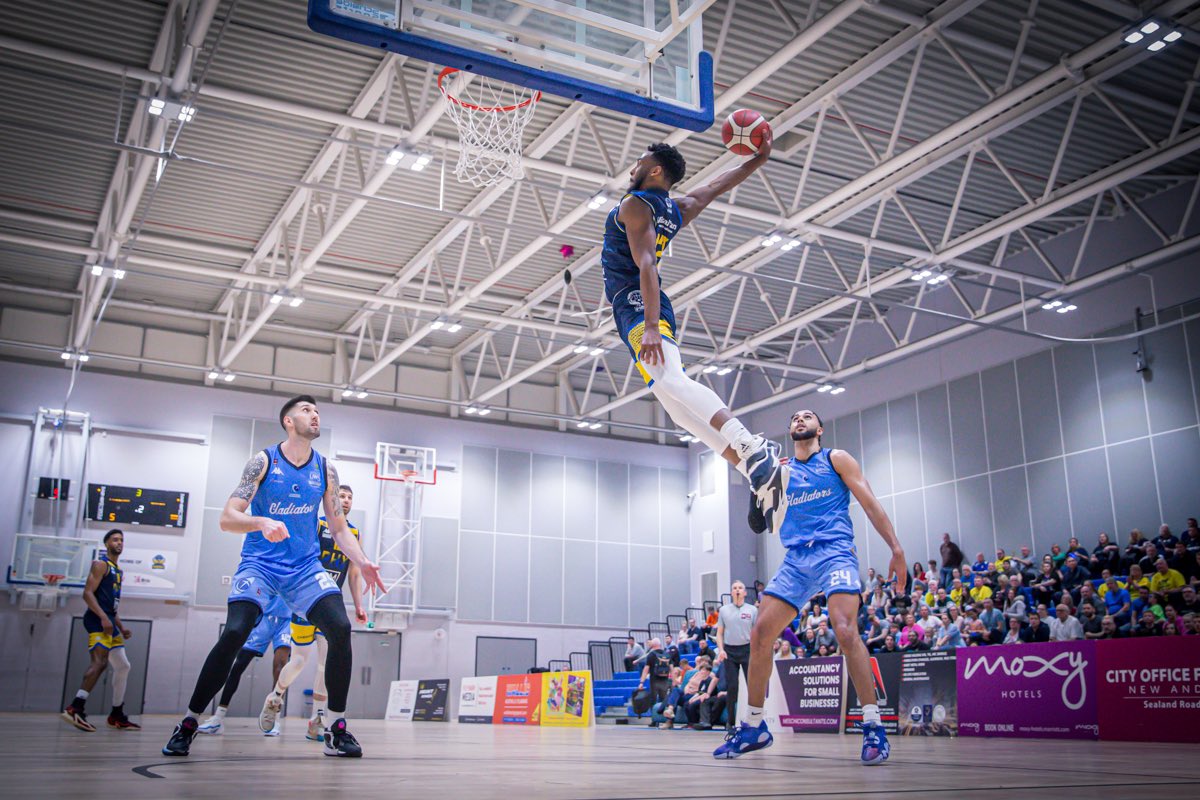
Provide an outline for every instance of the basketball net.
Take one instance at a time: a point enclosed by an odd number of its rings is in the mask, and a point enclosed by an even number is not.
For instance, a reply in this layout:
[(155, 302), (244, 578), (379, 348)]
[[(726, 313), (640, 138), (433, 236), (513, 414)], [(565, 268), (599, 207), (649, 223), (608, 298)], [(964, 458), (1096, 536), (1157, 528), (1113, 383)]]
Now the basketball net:
[(451, 94), (448, 79), (460, 70), (448, 66), (438, 75), (438, 86), (446, 101), (447, 114), (458, 129), (461, 147), (455, 173), (459, 181), (471, 183), (475, 187), (491, 186), (504, 180), (521, 180), (524, 176), (522, 161), (522, 138), (526, 126), (534, 114), (542, 93), (479, 75), (458, 94)]

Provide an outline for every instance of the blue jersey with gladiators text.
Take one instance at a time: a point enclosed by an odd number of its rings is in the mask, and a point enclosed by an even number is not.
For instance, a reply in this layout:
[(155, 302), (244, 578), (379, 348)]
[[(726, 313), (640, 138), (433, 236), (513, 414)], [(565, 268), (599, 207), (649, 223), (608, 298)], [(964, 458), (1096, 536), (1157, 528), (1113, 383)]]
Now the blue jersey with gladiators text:
[(277, 444), (263, 450), (268, 460), (267, 470), (251, 503), (250, 513), (255, 516), (264, 516), (283, 522), (288, 528), (289, 538), (277, 543), (269, 542), (259, 530), (246, 534), (241, 553), (243, 563), (252, 562), (266, 568), (276, 566), (289, 570), (320, 558), (318, 514), (326, 488), (327, 477), (325, 459), (315, 449), (311, 450), (309, 459), (303, 465), (295, 465), (288, 461)]
[(850, 498), (850, 491), (832, 464), (829, 448), (822, 448), (806, 461), (790, 460), (790, 479), (787, 491), (788, 505), (785, 518), (780, 531), (780, 540), (784, 547), (793, 548), (840, 540), (853, 542), (854, 534), (848, 511)]

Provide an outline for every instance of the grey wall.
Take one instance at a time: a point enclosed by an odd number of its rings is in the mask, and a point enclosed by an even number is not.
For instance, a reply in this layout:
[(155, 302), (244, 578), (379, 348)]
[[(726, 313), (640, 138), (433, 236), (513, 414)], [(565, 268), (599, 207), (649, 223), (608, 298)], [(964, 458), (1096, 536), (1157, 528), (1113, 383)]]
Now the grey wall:
[[(1200, 370), (1194, 366), (1200, 349), (1200, 322), (1192, 321), (1143, 337), (1151, 369), (1142, 375), (1134, 371), (1134, 340), (1097, 344), (1064, 344), (825, 422), (824, 445), (849, 450), (863, 466), (865, 474), (893, 522), (910, 561), (937, 558), (941, 532), (950, 532), (968, 556), (1028, 544), (1039, 554), (1075, 535), (1090, 546), (1101, 530), (1124, 538), (1132, 527), (1151, 532), (1164, 521), (1176, 528), (1200, 512), (1200, 447)], [(851, 506), (864, 566), (886, 567), (886, 555), (858, 504)], [(1164, 311), (1161, 320), (1180, 319), (1183, 309)]]

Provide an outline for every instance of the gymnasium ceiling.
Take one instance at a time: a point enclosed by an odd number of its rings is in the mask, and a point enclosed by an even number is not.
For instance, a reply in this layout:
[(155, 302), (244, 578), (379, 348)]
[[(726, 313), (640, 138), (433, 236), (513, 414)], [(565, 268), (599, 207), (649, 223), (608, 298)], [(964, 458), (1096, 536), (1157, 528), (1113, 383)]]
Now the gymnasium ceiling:
[[(454, 415), (488, 409), (499, 420), (658, 437), (673, 428), (646, 396), (604, 308), (598, 258), (604, 209), (587, 208), (596, 192), (618, 193), (644, 144), (672, 137), (689, 161), (683, 191), (736, 162), (720, 145), (719, 127), (691, 135), (547, 95), (525, 131), (526, 180), (481, 190), (454, 181), (457, 133), (443, 113), (432, 64), (319, 36), (306, 28), (304, 3), (288, 0), (115, 0), (0, 5), (0, 348), (6, 357), (59, 362), (65, 350), (72, 366), (278, 391), (305, 386), (340, 402), (392, 405)], [(1200, 1), (1135, 5), (1119, 0), (719, 0), (705, 16), (705, 44), (716, 58), (718, 120), (738, 106), (760, 109), (776, 129), (776, 153), (766, 167), (676, 239), (661, 271), (683, 329), (686, 363), (739, 406), (786, 392), (794, 396), (851, 378), (868, 357), (880, 364), (991, 324), (1021, 324), (1051, 332), (1059, 319), (1040, 304), (1073, 299), (1120, 276), (1123, 262), (1144, 270), (1197, 249), (1188, 201), (1149, 211), (1169, 191), (1190, 198), (1200, 166), (1200, 110), (1191, 110)], [(1155, 54), (1122, 38), (1149, 16), (1180, 30), (1184, 37)], [(1107, 227), (1134, 219), (1152, 244), (1132, 252), (1087, 244)], [(175, 92), (196, 108), (191, 122), (168, 124), (146, 113), (148, 100)], [(385, 160), (396, 145), (433, 158), (420, 172)], [(774, 231), (801, 243), (790, 250), (760, 245)], [(948, 276), (936, 285), (910, 279), (921, 269)]]

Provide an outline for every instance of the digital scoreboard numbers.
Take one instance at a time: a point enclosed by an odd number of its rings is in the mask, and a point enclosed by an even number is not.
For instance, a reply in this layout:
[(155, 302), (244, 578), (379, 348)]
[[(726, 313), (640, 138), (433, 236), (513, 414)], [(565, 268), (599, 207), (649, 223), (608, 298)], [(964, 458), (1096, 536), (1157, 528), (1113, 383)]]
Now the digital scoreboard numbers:
[(98, 484), (88, 484), (87, 519), (106, 523), (147, 525), (182, 528), (186, 526), (186, 515), (188, 496), (187, 492)]

